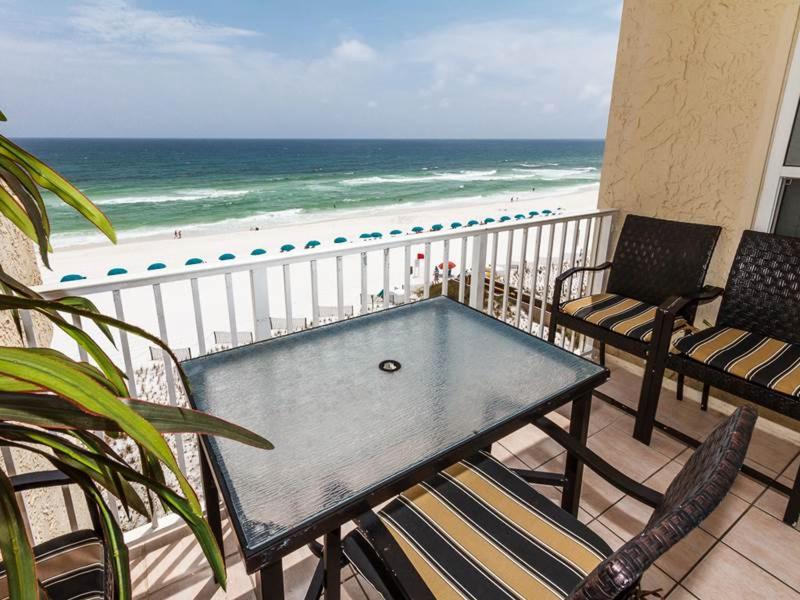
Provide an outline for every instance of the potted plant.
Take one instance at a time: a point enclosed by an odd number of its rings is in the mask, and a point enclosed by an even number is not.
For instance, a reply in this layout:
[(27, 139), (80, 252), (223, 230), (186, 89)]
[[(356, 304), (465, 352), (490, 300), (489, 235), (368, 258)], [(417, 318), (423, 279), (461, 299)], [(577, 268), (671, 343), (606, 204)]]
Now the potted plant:
[[(100, 517), (118, 598), (131, 598), (130, 575), (124, 536), (100, 490), (117, 499), (125, 510), (147, 514), (152, 508), (136, 489), (143, 489), (184, 520), (203, 549), (218, 582), (225, 586), (225, 568), (222, 554), (204, 517), (197, 495), (180, 469), (163, 433), (199, 433), (222, 436), (266, 449), (272, 448), (267, 440), (238, 426), (187, 408), (160, 405), (129, 398), (125, 375), (93, 337), (62, 315), (76, 315), (95, 324), (102, 335), (114, 344), (113, 329), (139, 336), (164, 349), (174, 362), (184, 386), (189, 386), (174, 354), (159, 338), (117, 319), (101, 314), (88, 299), (69, 296), (53, 300), (44, 298), (2, 270), (0, 258), (0, 311), (9, 311), (21, 340), (25, 338), (20, 310), (37, 314), (78, 342), (91, 361), (75, 360), (51, 348), (0, 346), (0, 446), (22, 449), (42, 456), (84, 490)], [(0, 134), (0, 213), (36, 244), (43, 265), (49, 268), (51, 230), (42, 191), (47, 190), (80, 214), (115, 243), (116, 234), (108, 218), (72, 184), (39, 159)], [(0, 551), (7, 573), (10, 595), (13, 600), (37, 599), (40, 595), (33, 552), (9, 477), (0, 468)], [(128, 437), (139, 449), (141, 469), (132, 468), (97, 433)], [(175, 477), (178, 492), (166, 484), (164, 468)]]

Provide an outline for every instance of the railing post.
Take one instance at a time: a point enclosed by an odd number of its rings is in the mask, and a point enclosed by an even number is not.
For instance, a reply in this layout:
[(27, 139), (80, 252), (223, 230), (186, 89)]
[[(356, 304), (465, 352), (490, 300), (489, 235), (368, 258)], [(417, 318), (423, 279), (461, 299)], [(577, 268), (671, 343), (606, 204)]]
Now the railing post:
[(269, 319), (269, 304), (268, 293), (267, 270), (264, 268), (250, 270), (251, 293), (254, 329), (255, 340), (258, 341), (270, 338), (271, 334)]
[[(609, 259), (611, 252), (612, 230), (614, 215), (604, 215), (600, 220), (597, 254), (595, 258), (595, 264), (601, 264)], [(606, 276), (606, 272), (602, 272), (599, 277), (593, 277), (591, 293), (593, 294), (602, 293)]]
[(469, 305), (478, 310), (483, 310), (484, 306), (485, 271), (485, 267), (488, 241), (488, 234), (485, 232), (473, 237), (473, 242), (471, 266), (471, 279)]

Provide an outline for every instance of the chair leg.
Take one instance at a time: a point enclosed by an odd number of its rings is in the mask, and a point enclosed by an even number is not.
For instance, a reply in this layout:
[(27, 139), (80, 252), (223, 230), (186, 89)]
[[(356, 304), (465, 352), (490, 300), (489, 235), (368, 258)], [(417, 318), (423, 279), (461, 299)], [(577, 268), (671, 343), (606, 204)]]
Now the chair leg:
[(658, 313), (656, 318), (652, 340), (649, 348), (636, 416), (633, 438), (647, 445), (651, 442), (665, 369), (668, 356), (671, 333), (671, 320)]
[(701, 402), (701, 410), (707, 411), (708, 407), (709, 398), (710, 390), (710, 384), (704, 384), (703, 386)]
[(795, 477), (793, 486), (784, 516), (783, 521), (792, 526), (796, 525), (796, 524), (800, 518), (800, 466), (795, 476)]
[(606, 367), (606, 343), (603, 341), (599, 341), (599, 365)]
[(554, 299), (551, 309), (551, 313), (550, 322), (548, 328), (548, 343), (554, 343), (555, 339), (557, 326), (558, 308), (557, 304)]
[(677, 380), (677, 387), (676, 394), (677, 400), (683, 400), (683, 396), (685, 379), (685, 375), (682, 373), (678, 373)]

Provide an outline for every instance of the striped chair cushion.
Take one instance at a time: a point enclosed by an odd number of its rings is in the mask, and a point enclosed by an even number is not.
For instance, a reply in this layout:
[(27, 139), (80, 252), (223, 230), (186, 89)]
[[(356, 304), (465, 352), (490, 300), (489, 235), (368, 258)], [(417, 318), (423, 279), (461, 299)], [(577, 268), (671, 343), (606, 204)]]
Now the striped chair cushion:
[[(93, 530), (80, 530), (53, 539), (34, 547), (38, 576), (51, 600), (101, 600), (107, 597), (106, 591), (106, 578), (103, 542)], [(8, 584), (4, 566), (0, 563), (0, 600), (8, 600), (9, 596)]]
[(611, 554), (611, 550), (599, 537), (573, 517), (535, 491), (523, 480), (489, 455), (480, 453), (451, 467), (407, 491), (381, 511), (378, 515), (436, 599), (483, 600), (565, 598), (575, 586), (605, 558)]
[(687, 336), (676, 342), (675, 347), (679, 352), (697, 361), (781, 393), (800, 398), (800, 344), (794, 344), (733, 328), (723, 327), (714, 327)]
[[(657, 307), (643, 302), (615, 294), (605, 293), (578, 298), (562, 304), (561, 311), (588, 322), (613, 331), (625, 336), (634, 338), (646, 343), (651, 341)], [(674, 330), (682, 329), (688, 325), (687, 321), (679, 315), (674, 321)]]

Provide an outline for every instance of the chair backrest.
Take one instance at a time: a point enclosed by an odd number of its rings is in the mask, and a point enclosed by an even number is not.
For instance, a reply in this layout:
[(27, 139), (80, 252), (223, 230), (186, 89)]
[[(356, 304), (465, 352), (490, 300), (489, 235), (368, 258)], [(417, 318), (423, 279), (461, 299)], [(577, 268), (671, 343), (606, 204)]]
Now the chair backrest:
[(800, 238), (790, 237), (752, 231), (744, 231), (730, 271), (717, 320), (718, 325), (736, 328), (794, 343), (800, 343)]
[(719, 226), (714, 226), (659, 219), (629, 214), (625, 220), (614, 255), (607, 288), (608, 292), (618, 294), (657, 306), (671, 296), (692, 293), (702, 288), (710, 261), (721, 230)]
[(722, 501), (730, 489), (743, 463), (757, 416), (756, 410), (745, 406), (739, 408), (724, 422), (713, 431), (687, 462), (669, 486), (660, 505), (654, 511), (644, 530), (597, 566), (570, 595), (570, 600), (609, 600), (627, 598), (634, 590), (645, 571), (657, 559), (699, 525)]

